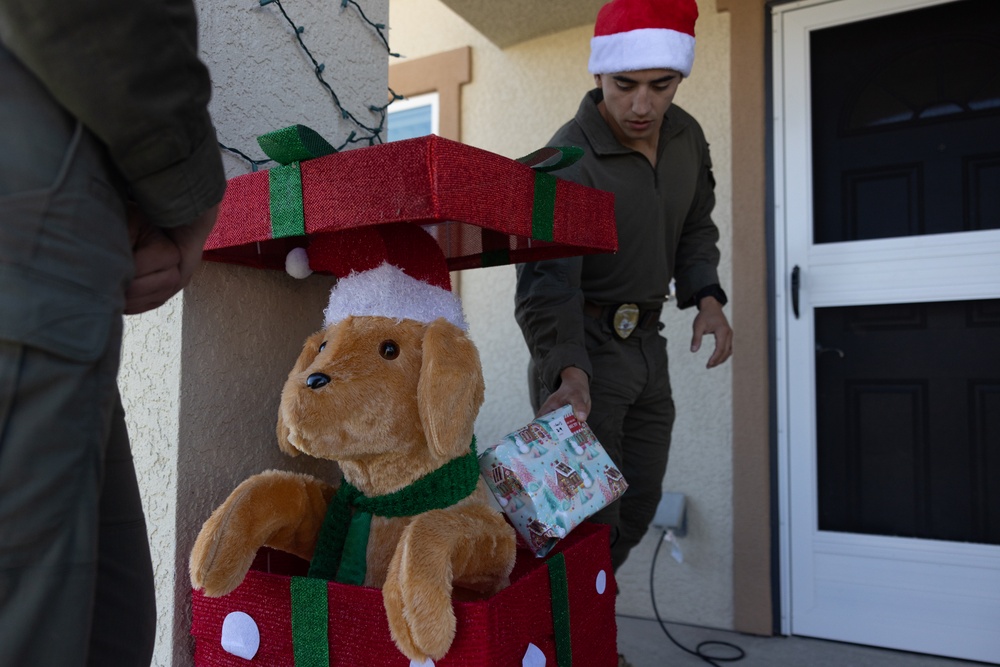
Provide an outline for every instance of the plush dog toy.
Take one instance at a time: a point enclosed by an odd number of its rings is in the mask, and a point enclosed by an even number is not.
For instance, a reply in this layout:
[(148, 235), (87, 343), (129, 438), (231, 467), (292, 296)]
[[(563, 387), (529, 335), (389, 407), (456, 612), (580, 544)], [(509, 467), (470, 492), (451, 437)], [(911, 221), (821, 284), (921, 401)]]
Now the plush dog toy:
[(392, 637), (402, 653), (415, 662), (441, 658), (451, 646), (457, 626), (452, 607), (453, 594), (490, 595), (507, 585), (515, 556), (515, 533), (489, 501), (487, 487), (480, 477), (473, 438), (474, 421), (485, 395), (478, 353), (468, 336), (458, 300), (449, 291), (416, 279), (388, 263), (341, 279), (332, 291), (324, 329), (309, 337), (283, 388), (277, 428), (279, 447), (290, 455), (304, 454), (338, 462), (344, 477), (338, 488), (312, 476), (271, 470), (242, 482), (204, 524), (193, 548), (190, 567), (192, 584), (209, 596), (226, 595), (240, 584), (260, 546), (277, 548), (311, 561), (309, 576), (381, 588)]

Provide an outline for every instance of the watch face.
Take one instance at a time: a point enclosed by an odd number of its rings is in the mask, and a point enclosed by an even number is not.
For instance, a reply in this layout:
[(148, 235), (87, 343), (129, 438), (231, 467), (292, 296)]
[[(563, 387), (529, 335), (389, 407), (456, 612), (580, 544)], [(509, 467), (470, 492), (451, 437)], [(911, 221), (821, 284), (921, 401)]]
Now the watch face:
[(613, 322), (613, 327), (615, 332), (620, 338), (624, 339), (628, 338), (635, 329), (638, 323), (640, 311), (636, 304), (622, 304), (617, 310), (614, 315)]

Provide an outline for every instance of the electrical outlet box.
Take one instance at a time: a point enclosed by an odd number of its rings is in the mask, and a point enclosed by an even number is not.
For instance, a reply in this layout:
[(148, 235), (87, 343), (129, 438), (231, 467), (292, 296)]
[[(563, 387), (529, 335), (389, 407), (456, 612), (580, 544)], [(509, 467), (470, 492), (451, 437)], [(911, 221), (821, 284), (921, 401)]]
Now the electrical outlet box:
[(682, 537), (686, 535), (687, 528), (686, 509), (686, 497), (684, 493), (664, 492), (656, 511), (652, 524), (655, 528), (672, 531), (675, 537)]

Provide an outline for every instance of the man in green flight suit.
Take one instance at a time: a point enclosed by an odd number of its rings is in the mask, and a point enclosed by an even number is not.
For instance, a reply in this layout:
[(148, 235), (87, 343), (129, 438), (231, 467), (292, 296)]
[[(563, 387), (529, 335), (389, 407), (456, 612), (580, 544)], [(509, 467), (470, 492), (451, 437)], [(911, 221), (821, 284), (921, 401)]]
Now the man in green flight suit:
[(731, 356), (733, 332), (722, 309), (727, 300), (717, 277), (719, 232), (711, 217), (716, 198), (707, 142), (697, 121), (672, 102), (680, 82), (690, 73), (694, 52), (694, 26), (698, 11), (694, 0), (614, 0), (600, 9), (591, 45), (590, 68), (597, 87), (585, 95), (575, 117), (558, 130), (548, 145), (582, 147), (585, 157), (557, 175), (578, 183), (614, 193), (619, 249), (617, 253), (528, 263), (517, 266), (515, 313), (531, 355), (529, 381), (533, 406), (539, 415), (570, 403), (577, 417), (587, 421), (630, 485), (620, 500), (596, 514), (594, 520), (612, 525), (611, 557), (616, 571), (645, 533), (661, 498), (675, 413), (668, 371), (666, 340), (659, 335), (661, 308), (675, 279), (678, 306), (698, 308), (690, 351), (697, 352), (706, 333), (716, 337), (708, 368), (719, 366)]
[(0, 0), (0, 665), (32, 667), (146, 667), (151, 661), (156, 625), (153, 576), (146, 530), (117, 383), (124, 313), (140, 313), (158, 307), (187, 284), (196, 267), (227, 183), (207, 105), (212, 91), (208, 71), (198, 57), (196, 14), (192, 0)]

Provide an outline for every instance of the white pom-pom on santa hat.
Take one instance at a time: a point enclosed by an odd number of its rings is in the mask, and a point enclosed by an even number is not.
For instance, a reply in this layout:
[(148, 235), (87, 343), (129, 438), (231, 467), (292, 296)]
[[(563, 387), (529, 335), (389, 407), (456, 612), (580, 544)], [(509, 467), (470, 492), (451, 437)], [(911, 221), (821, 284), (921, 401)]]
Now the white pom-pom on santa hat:
[(428, 323), (440, 318), (445, 319), (464, 331), (468, 330), (460, 301), (452, 292), (411, 277), (398, 268), (386, 262), (373, 269), (353, 273), (337, 282), (331, 292), (328, 306), (324, 312), (324, 326), (329, 326), (351, 316), (377, 316), (400, 320), (407, 319)]
[(301, 247), (297, 247), (292, 249), (286, 256), (285, 267), (288, 274), (297, 279), (304, 279), (313, 273), (309, 263), (309, 258), (306, 249)]
[(613, 0), (602, 7), (597, 16), (588, 69), (593, 74), (605, 74), (650, 69), (670, 69), (678, 71), (685, 77), (689, 76), (693, 64), (695, 43), (694, 28), (698, 13), (695, 0)]

